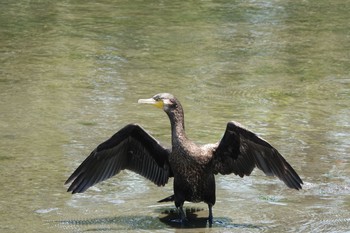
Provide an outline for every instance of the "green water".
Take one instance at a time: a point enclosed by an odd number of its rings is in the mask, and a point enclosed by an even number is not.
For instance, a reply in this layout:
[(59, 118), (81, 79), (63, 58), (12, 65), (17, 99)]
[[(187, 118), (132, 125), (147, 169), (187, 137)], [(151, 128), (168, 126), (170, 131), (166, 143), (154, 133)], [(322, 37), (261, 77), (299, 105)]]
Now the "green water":
[[(350, 231), (350, 168), (349, 164), (350, 142), (350, 1), (331, 1), (224, 1), (154, 1), (148, 0), (126, 1), (1, 1), (0, 16), (0, 173), (1, 178), (0, 203), (0, 232), (112, 232), (116, 231), (173, 232), (344, 232)], [(187, 135), (199, 143), (217, 142), (223, 134), (227, 121), (234, 120), (240, 122), (273, 144), (295, 168), (306, 184), (301, 191), (289, 190), (279, 179), (268, 178), (258, 171), (243, 179), (233, 175), (217, 177), (217, 203), (214, 207), (214, 226), (210, 230), (202, 219), (207, 216), (206, 204), (185, 203), (189, 211), (198, 216), (189, 229), (181, 229), (162, 220), (173, 210), (173, 204), (157, 205), (157, 201), (172, 193), (172, 183), (161, 189), (134, 173), (125, 172), (92, 188), (85, 193), (72, 196), (63, 184), (66, 179), (94, 147), (128, 123), (137, 122), (167, 146), (170, 142), (170, 128), (166, 115), (158, 109), (137, 105), (137, 99), (150, 97), (159, 92), (171, 92), (181, 100), (185, 109)]]

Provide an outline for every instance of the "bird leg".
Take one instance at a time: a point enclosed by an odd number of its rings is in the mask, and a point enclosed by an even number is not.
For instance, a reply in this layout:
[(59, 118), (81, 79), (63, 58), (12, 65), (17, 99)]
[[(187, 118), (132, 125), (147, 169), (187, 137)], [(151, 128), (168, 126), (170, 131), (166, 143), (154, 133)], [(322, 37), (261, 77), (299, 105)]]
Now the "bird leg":
[(182, 224), (183, 223), (187, 221), (186, 214), (184, 210), (183, 209), (183, 204), (182, 204), (178, 207), (177, 208), (180, 216), (180, 220)]
[(208, 218), (209, 226), (210, 228), (212, 226), (213, 222), (212, 205), (213, 206), (212, 204), (208, 204), (209, 214)]

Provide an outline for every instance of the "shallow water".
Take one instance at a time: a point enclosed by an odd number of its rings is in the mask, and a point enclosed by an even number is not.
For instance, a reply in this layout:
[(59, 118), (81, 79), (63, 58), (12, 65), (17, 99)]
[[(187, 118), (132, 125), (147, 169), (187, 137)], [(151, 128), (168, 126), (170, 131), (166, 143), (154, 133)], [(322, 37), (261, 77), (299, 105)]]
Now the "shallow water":
[[(2, 1), (0, 13), (0, 99), (0, 172), (2, 188), (0, 192), (0, 232), (111, 232), (116, 231), (169, 232), (348, 232), (350, 228), (350, 168), (349, 164), (350, 138), (350, 49), (349, 2), (345, 1), (143, 1), (59, 1), (54, 2), (36, 1)], [(137, 99), (150, 97), (159, 92), (171, 92), (181, 100), (185, 109), (187, 132), (190, 138), (200, 143), (216, 142), (221, 138), (228, 120), (238, 121), (272, 143), (294, 167), (305, 183), (301, 191), (290, 190), (277, 179), (267, 177), (257, 170), (249, 177), (242, 179), (233, 175), (217, 177), (217, 202), (214, 208), (214, 225), (209, 229), (204, 218), (208, 215), (206, 204), (185, 203), (191, 223), (183, 228), (168, 221), (175, 216), (172, 203), (161, 205), (156, 202), (172, 193), (171, 182), (161, 189), (134, 173), (125, 171), (117, 176), (90, 189), (83, 194), (72, 195), (66, 192), (64, 181), (97, 144), (106, 139), (127, 123), (136, 121), (166, 145), (170, 143), (169, 123), (165, 114), (158, 109), (137, 105)]]

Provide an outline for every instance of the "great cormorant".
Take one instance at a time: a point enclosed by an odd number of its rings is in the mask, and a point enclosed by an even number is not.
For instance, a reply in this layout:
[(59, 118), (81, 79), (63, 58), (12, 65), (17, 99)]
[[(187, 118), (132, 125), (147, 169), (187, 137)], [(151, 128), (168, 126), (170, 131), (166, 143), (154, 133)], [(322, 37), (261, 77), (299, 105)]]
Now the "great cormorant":
[(140, 126), (136, 124), (128, 124), (106, 141), (96, 147), (67, 180), (65, 184), (72, 182), (67, 192), (82, 193), (90, 187), (117, 174), (124, 169), (128, 169), (143, 176), (159, 186), (164, 186), (170, 177), (174, 177), (173, 187), (175, 194), (160, 201), (174, 201), (180, 215), (180, 222), (187, 220), (183, 207), (184, 201), (197, 202), (204, 201), (209, 207), (209, 224), (211, 225), (213, 220), (212, 207), (215, 203), (216, 198), (215, 191), (215, 175), (219, 173), (224, 175), (233, 173), (241, 177), (250, 175), (255, 166), (260, 169), (268, 176), (276, 176), (290, 188), (301, 189), (302, 180), (291, 166), (273, 146), (263, 139), (236, 122), (228, 122), (224, 135), (218, 143), (200, 146), (188, 139), (185, 132), (183, 108), (180, 103), (172, 94), (162, 93), (156, 95), (149, 99), (140, 99), (137, 103), (151, 104), (164, 110), (170, 118), (172, 139), (172, 148), (166, 149)]

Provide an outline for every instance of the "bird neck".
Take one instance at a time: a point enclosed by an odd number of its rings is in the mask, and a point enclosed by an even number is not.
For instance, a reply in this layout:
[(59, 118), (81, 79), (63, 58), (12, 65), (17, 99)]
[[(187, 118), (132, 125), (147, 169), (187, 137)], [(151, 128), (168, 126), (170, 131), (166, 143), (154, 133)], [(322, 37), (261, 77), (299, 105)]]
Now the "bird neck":
[(182, 109), (180, 108), (175, 111), (169, 112), (168, 114), (170, 121), (171, 124), (172, 140), (173, 145), (176, 144), (182, 143), (184, 138), (185, 139), (187, 138), (185, 133), (184, 118), (184, 114)]

